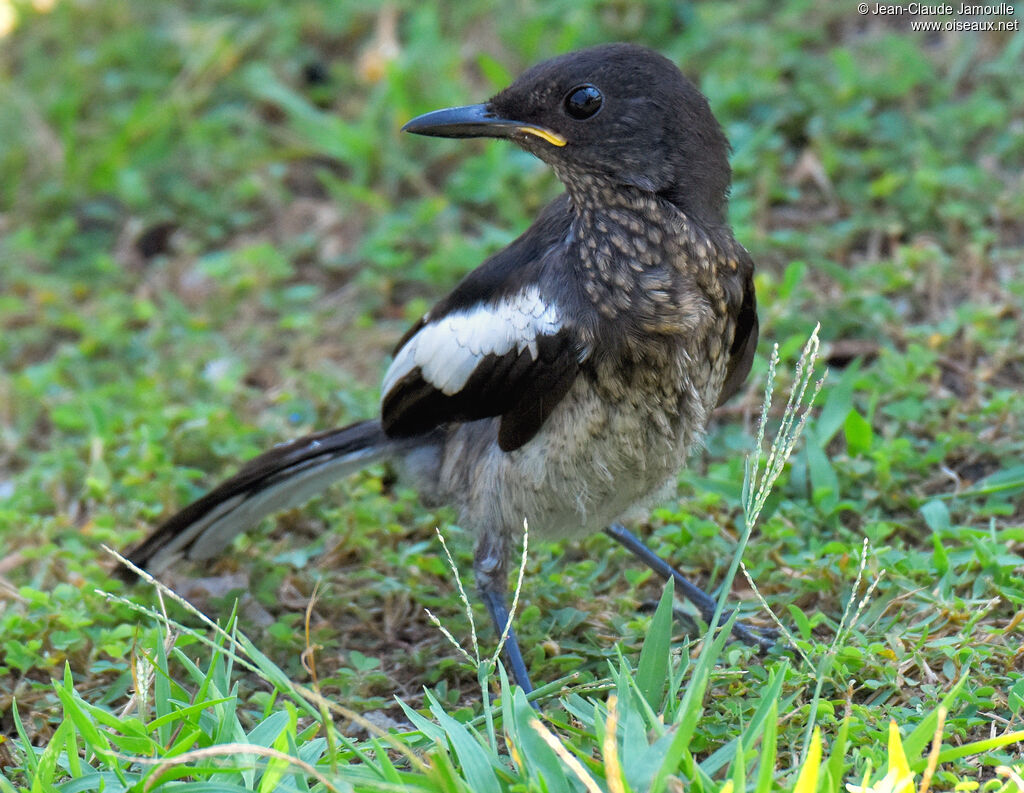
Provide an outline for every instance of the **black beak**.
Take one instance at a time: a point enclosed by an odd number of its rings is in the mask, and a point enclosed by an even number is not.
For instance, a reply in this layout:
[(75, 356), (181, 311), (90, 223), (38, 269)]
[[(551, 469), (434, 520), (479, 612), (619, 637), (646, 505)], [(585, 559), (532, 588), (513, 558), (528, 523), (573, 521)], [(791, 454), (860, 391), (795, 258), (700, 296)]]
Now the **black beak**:
[(489, 105), (480, 104), (438, 110), (427, 113), (412, 119), (403, 126), (401, 130), (417, 134), (437, 137), (460, 138), (483, 137), (505, 138), (514, 137), (517, 133), (532, 135), (541, 139), (552, 145), (561, 147), (566, 145), (566, 139), (554, 131), (528, 123), (500, 117), (491, 110)]

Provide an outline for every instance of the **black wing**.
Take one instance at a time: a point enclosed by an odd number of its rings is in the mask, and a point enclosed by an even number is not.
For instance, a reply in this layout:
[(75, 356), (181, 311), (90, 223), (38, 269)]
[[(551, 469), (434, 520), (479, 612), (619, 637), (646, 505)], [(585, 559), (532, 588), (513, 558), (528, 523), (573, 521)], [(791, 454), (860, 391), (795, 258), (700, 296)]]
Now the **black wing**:
[(744, 250), (740, 265), (747, 271), (741, 285), (742, 295), (736, 317), (736, 328), (727, 366), (726, 375), (718, 402), (719, 406), (733, 396), (741, 387), (751, 368), (757, 344), (759, 332), (759, 323), (756, 310), (756, 299), (753, 278), (753, 264)]
[(555, 200), (528, 231), (465, 278), (454, 291), (413, 327), (400, 342), (382, 388), (382, 426), (390, 437), (402, 437), (426, 432), (442, 424), (500, 416), (499, 445), (505, 452), (517, 449), (533, 437), (575, 380), (584, 354), (570, 313), (556, 295), (547, 294), (545, 271), (560, 254), (570, 221), (566, 197)]

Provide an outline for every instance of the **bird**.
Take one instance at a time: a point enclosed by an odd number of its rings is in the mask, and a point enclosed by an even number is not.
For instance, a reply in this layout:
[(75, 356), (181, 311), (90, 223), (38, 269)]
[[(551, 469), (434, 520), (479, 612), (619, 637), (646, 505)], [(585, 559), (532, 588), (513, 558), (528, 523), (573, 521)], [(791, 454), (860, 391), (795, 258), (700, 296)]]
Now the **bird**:
[[(504, 656), (515, 681), (528, 693), (533, 688), (508, 612), (509, 557), (525, 529), (543, 538), (572, 539), (603, 530), (666, 578), (673, 578), (710, 624), (715, 603), (622, 524), (673, 486), (690, 450), (701, 441), (713, 410), (739, 390), (751, 369), (759, 331), (751, 256), (736, 240), (726, 217), (731, 177), (728, 140), (704, 96), (670, 59), (639, 44), (611, 43), (562, 54), (533, 66), (485, 103), (431, 111), (407, 122), (402, 130), (427, 137), (506, 139), (549, 165), (565, 188), (521, 235), (470, 273), (402, 335), (383, 378), (379, 417), (292, 440), (257, 456), (219, 486), (173, 515), (126, 555), (133, 564), (155, 572), (181, 558), (205, 560), (224, 550), (234, 537), (273, 513), (296, 507), (352, 471), (383, 460), (416, 489), (425, 506), (451, 505), (474, 538), (473, 565), (476, 588), (499, 634), (508, 630)], [(741, 639), (767, 646), (767, 634), (737, 622), (733, 630)]]

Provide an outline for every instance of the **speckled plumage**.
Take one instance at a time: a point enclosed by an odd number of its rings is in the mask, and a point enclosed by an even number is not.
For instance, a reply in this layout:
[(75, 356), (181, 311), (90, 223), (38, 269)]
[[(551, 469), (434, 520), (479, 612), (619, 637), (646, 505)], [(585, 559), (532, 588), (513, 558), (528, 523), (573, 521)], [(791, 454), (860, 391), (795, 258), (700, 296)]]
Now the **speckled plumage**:
[[(547, 251), (563, 267), (573, 267), (585, 299), (575, 312), (582, 346), (589, 351), (574, 384), (530, 444), (505, 454), (495, 445), (496, 419), (450, 425), (438, 446), (437, 480), (417, 476), (420, 489), (430, 501), (457, 504), (461, 523), (482, 534), (504, 535), (528, 517), (532, 531), (541, 536), (570, 537), (597, 531), (656, 497), (684, 465), (688, 451), (704, 432), (710, 412), (719, 401), (743, 296), (741, 280), (750, 276), (749, 257), (727, 229), (704, 230), (668, 201), (634, 189), (615, 189), (593, 177), (569, 182), (572, 220), (561, 244)], [(482, 546), (505, 548), (508, 539), (479, 538)], [(496, 575), (503, 575), (504, 564), (496, 565)]]
[[(463, 526), (476, 534), (474, 565), (478, 588), (496, 624), (503, 629), (505, 575), (510, 546), (526, 521), (541, 536), (568, 537), (599, 530), (655, 497), (685, 463), (687, 453), (705, 430), (711, 409), (739, 389), (750, 367), (758, 332), (751, 259), (733, 237), (725, 217), (729, 181), (728, 144), (705, 99), (668, 59), (643, 48), (620, 44), (592, 48), (537, 64), (486, 104), (438, 111), (414, 119), (405, 129), (426, 135), (506, 137), (551, 165), (566, 189), (518, 239), (479, 266), (404, 335), (384, 382), (380, 418), (292, 442), (252, 460), (235, 476), (167, 521), (130, 555), (137, 565), (159, 567), (177, 556), (204, 558), (261, 517), (296, 501), (370, 460), (387, 459), (418, 488), (427, 503), (453, 503)], [(529, 681), (513, 633), (507, 646), (514, 674), (525, 687)], [(623, 536), (622, 531), (608, 532), (639, 554)]]

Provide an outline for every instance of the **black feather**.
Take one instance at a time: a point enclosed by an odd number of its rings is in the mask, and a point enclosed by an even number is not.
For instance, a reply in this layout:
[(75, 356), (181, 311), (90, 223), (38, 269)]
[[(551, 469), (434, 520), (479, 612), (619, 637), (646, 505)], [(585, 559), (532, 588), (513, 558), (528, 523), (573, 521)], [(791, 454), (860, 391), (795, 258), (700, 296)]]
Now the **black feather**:
[[(578, 372), (580, 347), (575, 328), (571, 324), (553, 335), (536, 338), (538, 354), (535, 359), (529, 349), (513, 349), (503, 355), (490, 354), (482, 358), (464, 385), (456, 394), (446, 395), (426, 380), (417, 366), (392, 386), (382, 399), (382, 427), (389, 437), (411, 437), (448, 423), (502, 416), (499, 444), (505, 452), (519, 447), (535, 436), (559, 400), (566, 394)], [(548, 256), (557, 256), (573, 218), (568, 196), (562, 195), (547, 206), (530, 229), (467, 276), (460, 284), (405, 334), (395, 349), (395, 355), (424, 327), (457, 312), (471, 312), (479, 307), (491, 306), (543, 280)]]
[[(270, 487), (277, 481), (294, 476), (298, 471), (329, 458), (341, 457), (388, 443), (379, 422), (371, 420), (357, 423), (344, 428), (319, 432), (276, 446), (246, 463), (238, 472), (201, 498), (189, 504), (162, 524), (142, 542), (124, 555), (137, 566), (144, 567), (164, 548), (189, 528), (235, 497), (257, 493)], [(116, 575), (126, 581), (134, 581), (135, 575), (128, 567), (118, 567)], [(188, 556), (187, 546), (182, 554)]]
[(743, 285), (743, 299), (736, 317), (735, 335), (730, 349), (725, 378), (717, 404), (721, 405), (738, 392), (751, 369), (759, 335), (759, 322), (756, 310), (756, 299), (752, 275), (753, 263), (743, 262), (751, 269)]
[(497, 416), (502, 417), (499, 444), (505, 452), (519, 447), (535, 435), (560, 399), (565, 395), (579, 371), (577, 348), (571, 331), (564, 329), (555, 335), (537, 337), (538, 354), (536, 359), (529, 349), (513, 350), (504, 355), (491, 354), (483, 357), (463, 387), (454, 395), (446, 395), (423, 378), (418, 366), (391, 388), (382, 403), (382, 423), (384, 431), (389, 437), (399, 438), (420, 435), (446, 423), (470, 421)]

